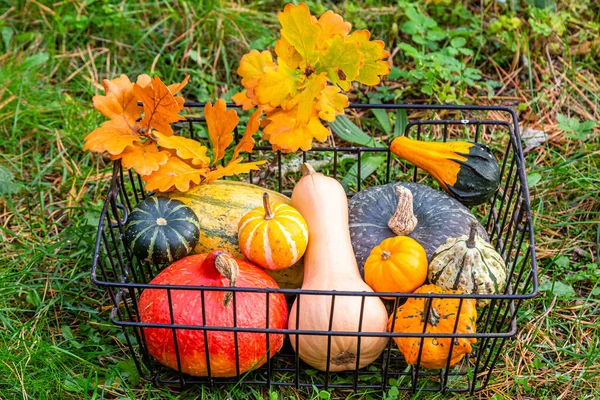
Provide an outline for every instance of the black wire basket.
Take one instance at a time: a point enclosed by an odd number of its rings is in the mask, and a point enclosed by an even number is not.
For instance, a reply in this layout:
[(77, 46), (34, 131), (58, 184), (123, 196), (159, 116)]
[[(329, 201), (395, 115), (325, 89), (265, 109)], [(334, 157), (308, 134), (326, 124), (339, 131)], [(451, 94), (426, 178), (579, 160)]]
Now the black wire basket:
[[(491, 147), (501, 167), (501, 183), (489, 202), (471, 209), (488, 232), (491, 243), (502, 256), (507, 266), (507, 287), (504, 293), (491, 296), (491, 302), (480, 311), (477, 320), (477, 333), (467, 335), (455, 332), (444, 334), (418, 333), (380, 333), (376, 335), (390, 337), (416, 337), (423, 341), (431, 337), (477, 338), (472, 352), (456, 365), (438, 370), (429, 370), (417, 364), (408, 365), (392, 339), (377, 360), (366, 367), (345, 372), (317, 371), (303, 362), (293, 350), (287, 334), (327, 335), (330, 341), (335, 336), (376, 336), (359, 328), (358, 332), (346, 332), (245, 328), (235, 326), (225, 327), (146, 323), (139, 320), (138, 300), (143, 290), (150, 288), (164, 288), (170, 297), (173, 290), (195, 290), (205, 292), (225, 289), (216, 287), (161, 286), (148, 283), (160, 272), (160, 267), (138, 259), (131, 254), (123, 236), (124, 226), (130, 210), (146, 196), (141, 178), (131, 171), (124, 171), (119, 162), (115, 162), (109, 191), (100, 216), (92, 270), (92, 281), (106, 290), (113, 303), (110, 319), (112, 323), (122, 328), (126, 344), (141, 376), (158, 386), (183, 387), (194, 385), (214, 385), (241, 384), (356, 390), (366, 389), (383, 390), (395, 387), (401, 390), (417, 391), (476, 392), (486, 387), (508, 341), (516, 336), (520, 305), (537, 294), (537, 281), (534, 239), (525, 167), (516, 113), (510, 108), (483, 106), (352, 104), (346, 114), (367, 132), (385, 132), (377, 120), (382, 117), (394, 120), (401, 130), (395, 132), (417, 139), (436, 140), (459, 139), (485, 143)], [(231, 378), (217, 378), (212, 376), (196, 377), (162, 366), (149, 355), (143, 327), (168, 328), (175, 339), (178, 332), (192, 329), (207, 333), (215, 330), (230, 332), (236, 337), (241, 332), (253, 332), (264, 336), (268, 347), (270, 334), (286, 334), (285, 342), (281, 350), (260, 368)], [(349, 197), (364, 187), (396, 181), (418, 181), (438, 188), (437, 183), (423, 171), (392, 156), (388, 147), (351, 146), (332, 134), (329, 144), (317, 144), (309, 151), (293, 154), (283, 154), (259, 143), (248, 158), (265, 158), (270, 162), (262, 172), (244, 176), (248, 180), (289, 195), (299, 175), (287, 170), (288, 164), (300, 161), (321, 162), (332, 177), (343, 181)], [(285, 293), (290, 304), (298, 294), (317, 294), (333, 296), (332, 307), (339, 296), (362, 296), (361, 322), (365, 297), (379, 295), (374, 293), (329, 291), (304, 291), (300, 289), (253, 289), (262, 293)], [(176, 127), (180, 134), (197, 138), (202, 135), (204, 118), (190, 116)], [(386, 157), (369, 177), (361, 176), (361, 165), (368, 156)], [(395, 292), (387, 302), (388, 310), (395, 310), (406, 299), (417, 295)], [(439, 298), (460, 298), (459, 313), (465, 299), (477, 297), (472, 295), (429, 295), (419, 296)], [(388, 129), (387, 133), (375, 134), (380, 143), (389, 143), (395, 134)], [(237, 294), (248, 289), (231, 287), (234, 303)], [(203, 104), (188, 103), (192, 112)], [(239, 360), (236, 348), (236, 356), (239, 372)]]

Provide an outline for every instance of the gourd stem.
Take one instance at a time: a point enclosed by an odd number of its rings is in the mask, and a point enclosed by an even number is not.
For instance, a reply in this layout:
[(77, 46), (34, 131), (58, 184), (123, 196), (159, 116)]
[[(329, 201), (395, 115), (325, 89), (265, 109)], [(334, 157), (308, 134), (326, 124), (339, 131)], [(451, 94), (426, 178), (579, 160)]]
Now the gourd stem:
[(389, 219), (388, 224), (389, 228), (398, 236), (405, 236), (410, 234), (416, 226), (418, 221), (413, 212), (413, 197), (412, 192), (407, 188), (399, 185), (395, 187), (398, 194), (398, 202), (396, 210), (393, 216)]
[(391, 257), (391, 253), (387, 251), (383, 250), (385, 251), (382, 251), (381, 255), (383, 260), (386, 260), (390, 258)]
[[(239, 275), (239, 266), (233, 257), (227, 253), (224, 252), (216, 256), (214, 263), (215, 267), (220, 274), (225, 277), (229, 280), (229, 287), (234, 287), (236, 283), (237, 279)], [(233, 292), (227, 292), (224, 298), (223, 305), (228, 307), (233, 297)]]
[(316, 172), (312, 166), (311, 164), (304, 162), (301, 166), (301, 171), (303, 176), (315, 174)]
[(477, 236), (477, 229), (478, 223), (474, 221), (470, 223), (470, 230), (468, 239), (466, 243), (467, 247), (470, 248), (474, 248), (476, 244), (475, 240)]
[(270, 202), (269, 200), (269, 196), (267, 192), (266, 191), (263, 195), (263, 205), (265, 212), (264, 220), (271, 220), (274, 216), (274, 214), (271, 208)]

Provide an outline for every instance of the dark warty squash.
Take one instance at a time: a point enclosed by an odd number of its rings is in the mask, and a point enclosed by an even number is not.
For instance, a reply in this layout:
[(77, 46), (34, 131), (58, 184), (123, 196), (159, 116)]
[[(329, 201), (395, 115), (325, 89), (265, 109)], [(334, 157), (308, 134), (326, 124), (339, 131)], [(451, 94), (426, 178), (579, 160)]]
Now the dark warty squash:
[(488, 235), (470, 211), (464, 205), (440, 191), (418, 183), (392, 183), (385, 185), (368, 188), (357, 193), (349, 200), (349, 225), (353, 249), (362, 273), (365, 262), (373, 248), (387, 238), (404, 234), (414, 239), (424, 247), (428, 261), (436, 249), (449, 238), (468, 235), (471, 222), (476, 222), (479, 237), (489, 242)]

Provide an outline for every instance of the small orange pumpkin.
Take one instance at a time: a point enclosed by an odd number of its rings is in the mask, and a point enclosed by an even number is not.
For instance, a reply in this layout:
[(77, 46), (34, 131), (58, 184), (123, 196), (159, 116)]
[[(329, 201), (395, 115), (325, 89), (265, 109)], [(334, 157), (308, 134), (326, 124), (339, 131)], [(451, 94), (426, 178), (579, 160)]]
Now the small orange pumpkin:
[[(460, 314), (457, 316), (460, 303), (460, 299), (441, 298), (409, 298), (409, 299), (397, 309), (396, 318), (393, 328), (393, 332), (412, 333), (423, 333), (426, 323), (425, 333), (453, 333), (457, 318), (456, 334), (471, 334), (476, 333), (476, 325), (477, 315), (475, 299), (464, 299), (460, 308)], [(476, 343), (476, 338), (395, 337), (393, 338), (408, 364), (417, 364), (422, 340), (423, 347), (420, 362), (421, 367), (433, 369), (445, 368), (450, 357), (449, 367), (463, 359), (464, 355), (472, 351), (472, 344)], [(413, 293), (463, 293), (455, 290), (446, 290), (436, 285), (427, 284), (418, 289)], [(392, 330), (393, 314), (388, 321), (388, 330)], [(425, 319), (428, 303), (431, 303), (427, 322)], [(449, 354), (452, 341), (454, 342), (451, 355)]]
[(364, 266), (365, 278), (366, 283), (376, 292), (412, 292), (424, 284), (427, 277), (428, 269), (427, 255), (423, 247), (415, 240), (407, 236), (395, 236), (382, 241), (378, 246), (374, 247), (366, 261)]
[(238, 225), (238, 241), (241, 252), (251, 261), (266, 269), (273, 270), (278, 270), (293, 266), (303, 255), (308, 245), (308, 229), (305, 221), (301, 214), (294, 208), (283, 203), (276, 203), (270, 204), (269, 195), (265, 192), (263, 196), (263, 207), (257, 207), (243, 216)]

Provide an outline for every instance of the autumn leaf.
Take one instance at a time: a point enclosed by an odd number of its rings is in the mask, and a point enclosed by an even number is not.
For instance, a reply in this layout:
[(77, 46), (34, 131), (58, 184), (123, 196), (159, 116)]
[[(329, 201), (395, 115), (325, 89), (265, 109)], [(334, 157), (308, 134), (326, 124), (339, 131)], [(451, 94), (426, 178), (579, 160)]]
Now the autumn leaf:
[(236, 105), (241, 106), (244, 111), (249, 110), (253, 108), (258, 104), (253, 98), (249, 98), (247, 95), (247, 91), (242, 91), (232, 96), (232, 100), (234, 101)]
[(297, 115), (298, 111), (296, 107), (295, 109), (277, 111), (271, 114), (266, 117), (268, 123), (263, 129), (264, 134), (271, 144), (274, 150), (280, 150), (284, 152), (294, 152), (300, 149), (307, 151), (312, 147), (312, 140), (314, 138), (321, 142), (326, 140), (330, 132), (320, 121), (316, 113), (312, 115), (307, 123), (298, 123)]
[(213, 148), (213, 157), (212, 164), (215, 164), (224, 157), (225, 150), (233, 140), (232, 133), (240, 120), (235, 110), (226, 110), (226, 104), (224, 100), (220, 99), (215, 102), (214, 108), (210, 102), (205, 105), (204, 112), (207, 124), (209, 137)]
[(281, 64), (275, 69), (268, 70), (260, 80), (259, 84), (254, 90), (258, 100), (258, 104), (267, 104), (273, 107), (285, 106), (289, 98), (295, 96), (298, 90), (298, 84), (301, 80), (301, 73), (297, 70), (288, 68), (285, 64)]
[(302, 60), (302, 57), (292, 45), (283, 37), (276, 42), (275, 48), (275, 52), (277, 56), (277, 63), (280, 65), (284, 64), (287, 68), (292, 69), (297, 69), (299, 65)]
[(240, 152), (251, 152), (254, 146), (254, 140), (252, 136), (257, 132), (260, 126), (260, 122), (259, 120), (262, 114), (262, 109), (257, 109), (250, 117), (248, 122), (243, 136), (235, 147), (232, 160), (236, 160)]
[(122, 118), (107, 120), (94, 130), (84, 138), (84, 145), (83, 150), (89, 150), (95, 152), (102, 153), (106, 151), (112, 155), (117, 155), (123, 152), (127, 146), (131, 146), (140, 139), (140, 135), (136, 131), (131, 129), (127, 122)]
[(329, 79), (334, 85), (338, 85), (344, 90), (350, 89), (350, 82), (354, 80), (359, 76), (359, 72), (363, 64), (364, 55), (359, 50), (359, 45), (355, 42), (348, 42), (339, 36), (332, 39), (330, 46), (320, 59), (317, 68), (318, 72), (322, 70), (326, 71)]
[(271, 53), (267, 51), (259, 52), (256, 50), (252, 50), (241, 58), (239, 67), (238, 67), (237, 72), (242, 78), (242, 85), (247, 88), (252, 88), (256, 86), (259, 79), (264, 75), (267, 68), (273, 68), (277, 65), (273, 61)]
[(292, 4), (288, 4), (284, 7), (284, 11), (277, 14), (282, 27), (281, 34), (287, 41), (291, 45), (295, 48), (302, 58), (300, 68), (306, 68), (307, 66), (314, 65), (319, 58), (319, 54), (317, 50), (317, 43), (321, 33), (321, 29), (315, 17), (311, 16), (309, 8), (303, 3), (296, 6)]
[(373, 86), (380, 83), (380, 79), (379, 75), (387, 75), (390, 71), (389, 62), (382, 60), (387, 58), (389, 54), (384, 48), (384, 43), (379, 40), (370, 41), (370, 34), (368, 30), (360, 30), (352, 33), (348, 41), (358, 44), (360, 52), (364, 55), (363, 65), (356, 80), (367, 85)]
[(261, 169), (257, 166), (266, 162), (266, 160), (262, 160), (253, 162), (241, 163), (244, 158), (240, 157), (236, 159), (231, 161), (224, 167), (220, 165), (216, 167), (216, 169), (208, 173), (205, 178), (205, 182), (209, 183), (222, 177), (226, 176), (230, 176), (242, 173), (246, 173), (252, 170), (259, 170)]
[(134, 85), (125, 74), (113, 80), (103, 80), (102, 84), (105, 89), (105, 96), (98, 95), (93, 97), (93, 103), (95, 108), (108, 118), (112, 119), (123, 118), (127, 124), (133, 127), (141, 115), (142, 108), (137, 105), (137, 99), (133, 90)]
[(148, 175), (141, 176), (145, 183), (145, 190), (149, 191), (156, 190), (162, 192), (168, 192), (176, 189), (182, 192), (188, 191), (192, 184), (199, 184), (203, 176), (207, 174), (208, 168), (196, 168), (191, 166), (182, 160), (176, 157), (169, 157), (166, 163), (160, 166), (158, 170)]
[[(173, 96), (179, 92), (186, 86), (189, 81), (190, 77), (191, 76), (187, 75), (182, 82), (169, 85), (167, 87)], [(180, 97), (176, 97), (176, 99), (181, 98), (179, 99), (184, 99)]]
[(332, 122), (335, 121), (337, 115), (341, 115), (344, 114), (344, 109), (350, 105), (347, 96), (339, 93), (340, 89), (334, 86), (326, 86), (323, 90), (315, 108), (318, 112), (319, 117), (324, 120)]
[(332, 38), (336, 36), (345, 37), (350, 33), (351, 29), (351, 24), (342, 19), (344, 18), (330, 10), (324, 12), (318, 20), (318, 24), (322, 29), (322, 36), (321, 41), (325, 41)]
[(322, 75), (312, 74), (307, 80), (305, 86), (301, 92), (289, 102), (289, 105), (293, 107), (298, 106), (297, 119), (300, 123), (307, 123), (313, 113), (315, 104), (320, 94), (326, 86), (327, 76), (323, 73)]
[(186, 119), (178, 114), (183, 109), (183, 100), (177, 100), (170, 91), (168, 87), (167, 88), (157, 75), (144, 87), (137, 83), (134, 86), (134, 93), (143, 104), (144, 116), (139, 124), (147, 131), (152, 128), (157, 130), (168, 136), (172, 135), (173, 131), (169, 123), (171, 123)]
[(140, 175), (147, 175), (159, 169), (160, 165), (165, 164), (169, 158), (169, 154), (167, 152), (159, 150), (154, 142), (147, 140), (145, 143), (135, 142), (131, 145), (126, 147), (124, 151), (117, 155), (110, 155), (111, 160), (121, 159), (122, 168), (133, 169)]
[(156, 137), (157, 143), (160, 147), (174, 150), (179, 158), (189, 160), (193, 165), (200, 166), (206, 166), (210, 163), (210, 159), (207, 155), (207, 147), (202, 145), (201, 143), (195, 140), (175, 135), (167, 136), (155, 130), (152, 134)]

